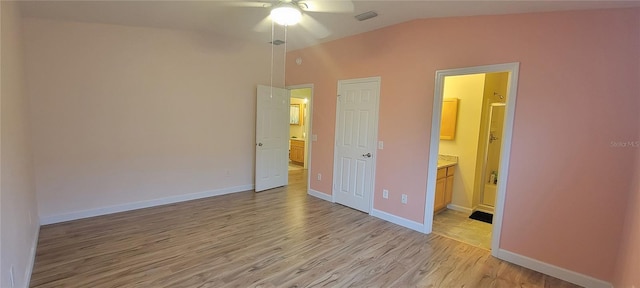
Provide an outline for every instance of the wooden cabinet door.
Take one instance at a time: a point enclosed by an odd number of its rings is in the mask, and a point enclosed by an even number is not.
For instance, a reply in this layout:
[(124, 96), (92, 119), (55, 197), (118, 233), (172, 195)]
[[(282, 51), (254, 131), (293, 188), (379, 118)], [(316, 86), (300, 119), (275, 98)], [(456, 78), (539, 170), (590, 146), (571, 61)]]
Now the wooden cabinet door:
[(457, 119), (457, 114), (458, 98), (449, 98), (443, 100), (442, 109), (441, 121), (440, 140), (455, 140), (456, 125)]
[(292, 148), (292, 161), (298, 162), (300, 163), (304, 162), (304, 148), (296, 147), (294, 148)]
[(445, 199), (446, 185), (446, 178), (441, 178), (443, 179), (438, 179), (436, 183), (436, 187), (434, 205), (434, 211), (438, 211), (446, 207)]
[[(448, 204), (450, 204), (452, 202), (452, 198), (453, 182), (454, 178), (453, 176), (449, 176), (447, 177), (446, 178), (446, 183), (445, 187), (446, 187), (444, 195), (445, 200), (445, 205)], [(451, 169), (453, 168), (448, 168)]]
[(290, 160), (293, 162), (300, 163), (300, 164), (304, 163), (304, 141), (296, 140), (289, 140), (291, 141), (290, 150)]

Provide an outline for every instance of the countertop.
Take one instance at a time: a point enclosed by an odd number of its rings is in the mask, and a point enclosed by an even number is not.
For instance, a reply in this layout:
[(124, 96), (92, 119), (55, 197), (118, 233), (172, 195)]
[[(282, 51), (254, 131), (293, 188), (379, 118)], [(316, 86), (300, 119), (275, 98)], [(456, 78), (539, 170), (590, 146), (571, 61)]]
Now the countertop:
[(457, 165), (457, 162), (452, 161), (442, 160), (439, 159), (437, 165), (438, 163), (438, 169), (442, 168), (449, 167), (456, 165)]

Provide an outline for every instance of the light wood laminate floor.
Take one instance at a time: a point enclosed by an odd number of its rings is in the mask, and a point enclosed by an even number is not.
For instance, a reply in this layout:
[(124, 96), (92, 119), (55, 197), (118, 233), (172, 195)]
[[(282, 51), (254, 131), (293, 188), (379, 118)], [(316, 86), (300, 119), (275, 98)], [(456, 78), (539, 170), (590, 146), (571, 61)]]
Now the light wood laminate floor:
[(45, 226), (41, 229), (31, 287), (347, 287), (575, 287), (569, 283), (493, 258), (488, 251), (434, 234), (425, 235), (348, 208), (306, 195), (306, 170), (290, 171), (291, 186), (258, 193), (245, 192)]

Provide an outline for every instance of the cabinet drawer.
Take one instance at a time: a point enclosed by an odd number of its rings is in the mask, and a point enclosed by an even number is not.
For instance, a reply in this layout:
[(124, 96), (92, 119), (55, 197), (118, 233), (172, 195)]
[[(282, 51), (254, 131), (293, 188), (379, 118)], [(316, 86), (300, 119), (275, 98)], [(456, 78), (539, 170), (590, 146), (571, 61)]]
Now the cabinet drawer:
[(291, 146), (294, 147), (304, 147), (304, 141), (300, 140), (290, 140)]
[(437, 179), (445, 178), (447, 175), (447, 168), (441, 168), (437, 170)]

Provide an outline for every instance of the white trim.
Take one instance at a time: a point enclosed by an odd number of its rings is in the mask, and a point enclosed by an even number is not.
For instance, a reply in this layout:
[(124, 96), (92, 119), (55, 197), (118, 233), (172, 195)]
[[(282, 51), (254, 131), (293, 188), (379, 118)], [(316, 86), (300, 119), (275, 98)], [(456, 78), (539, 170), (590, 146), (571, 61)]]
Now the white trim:
[(317, 191), (312, 189), (308, 189), (307, 194), (323, 200), (328, 201), (334, 203), (332, 195), (331, 195)]
[(550, 264), (534, 259), (501, 249), (498, 249), (497, 254), (497, 258), (510, 262), (535, 271), (578, 285), (585, 287), (596, 288), (612, 288), (613, 286), (611, 283), (601, 280), (579, 273), (572, 271)]
[(424, 222), (424, 233), (429, 233), (432, 231), (437, 165), (442, 104), (445, 77), (449, 76), (499, 72), (509, 72), (505, 117), (505, 121), (503, 133), (500, 166), (498, 174), (502, 175), (499, 179), (497, 188), (496, 203), (492, 228), (492, 243), (491, 247), (492, 255), (496, 257), (499, 249), (504, 207), (509, 166), (515, 107), (516, 102), (519, 66), (518, 62), (509, 63), (453, 69), (441, 70), (436, 71), (432, 118), (429, 158), (427, 180), (427, 187)]
[(39, 236), (40, 225), (38, 222), (33, 240), (31, 247), (29, 261), (25, 270), (24, 281), (25, 284), (26, 282), (26, 287), (30, 287), (30, 283), (31, 277), (35, 263), (35, 259), (36, 255), (37, 247)]
[(424, 224), (420, 223), (398, 216), (382, 211), (372, 208), (370, 215), (389, 222), (420, 232), (424, 231)]
[[(369, 211), (365, 211), (363, 212), (371, 213), (374, 209), (375, 181), (376, 177), (377, 155), (378, 132), (379, 126), (379, 115), (381, 92), (381, 76), (372, 76), (374, 77), (359, 78), (340, 80), (339, 79), (337, 85), (335, 122), (334, 133), (334, 140), (338, 132), (339, 116), (338, 112), (340, 105), (340, 103), (337, 98), (341, 91), (342, 85), (347, 84), (365, 83), (374, 82), (377, 84), (377, 88), (378, 96), (375, 104), (374, 131), (373, 129), (374, 147), (372, 153), (373, 157), (372, 178), (373, 181), (369, 203)], [(332, 178), (332, 202), (336, 203), (336, 172), (337, 158), (338, 156), (336, 147), (338, 142), (334, 142), (334, 150)]]
[(502, 138), (499, 169), (498, 175), (502, 175), (498, 178), (497, 188), (496, 203), (494, 209), (492, 236), (492, 255), (496, 256), (499, 250), (503, 219), (503, 214), (505, 202), (510, 159), (513, 130), (517, 93), (519, 69), (519, 63), (513, 63), (509, 64), (503, 64), (504, 68), (510, 68), (505, 70), (510, 72), (508, 76), (508, 85), (505, 116), (505, 121), (503, 129), (503, 136)]
[(253, 190), (255, 185), (251, 184), (225, 188), (188, 194), (172, 196), (163, 198), (114, 205), (110, 206), (91, 209), (71, 212), (43, 217), (40, 218), (41, 225), (45, 225), (92, 217), (110, 214), (127, 211), (151, 207), (164, 205), (199, 199), (228, 194)]
[(307, 183), (307, 187), (311, 187), (311, 181), (312, 173), (310, 173), (311, 161), (312, 161), (311, 152), (312, 148), (313, 136), (312, 132), (313, 124), (313, 110), (314, 88), (314, 84), (302, 84), (298, 85), (287, 86), (288, 90), (296, 89), (303, 89), (307, 88), (311, 89), (311, 93), (308, 105), (309, 112), (307, 116), (308, 116), (308, 121), (306, 127), (307, 132), (305, 144), (307, 146), (305, 147), (306, 151), (304, 164), (305, 166), (304, 168), (308, 170)]
[(453, 204), (448, 204), (447, 207), (447, 209), (449, 209), (457, 211), (466, 213), (470, 215), (474, 210), (470, 208), (465, 207)]

